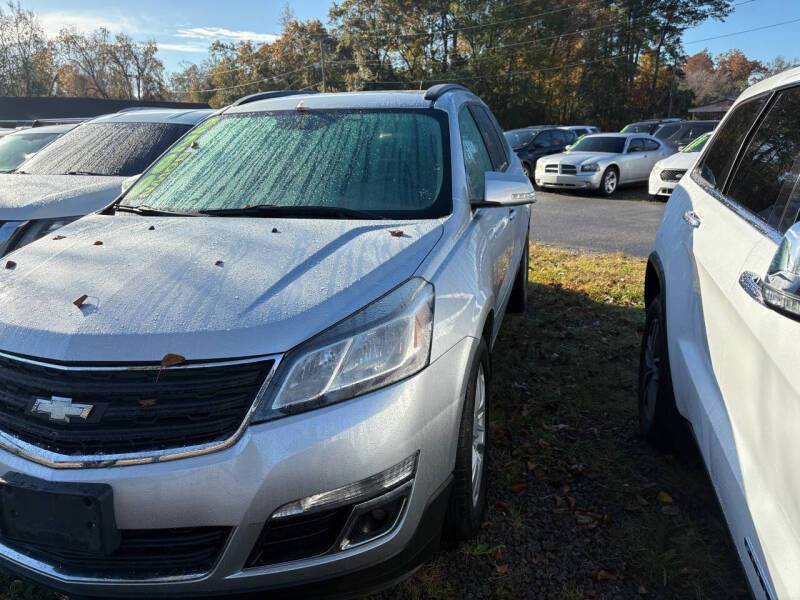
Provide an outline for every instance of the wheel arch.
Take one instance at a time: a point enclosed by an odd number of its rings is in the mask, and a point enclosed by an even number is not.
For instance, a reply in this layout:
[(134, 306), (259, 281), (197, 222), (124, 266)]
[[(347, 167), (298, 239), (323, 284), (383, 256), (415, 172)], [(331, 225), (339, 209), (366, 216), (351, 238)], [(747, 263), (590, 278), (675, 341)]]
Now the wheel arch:
[(665, 280), (663, 266), (657, 252), (652, 252), (648, 258), (646, 269), (644, 287), (644, 293), (645, 309), (649, 307), (653, 299), (657, 297), (661, 297), (662, 306), (666, 313)]

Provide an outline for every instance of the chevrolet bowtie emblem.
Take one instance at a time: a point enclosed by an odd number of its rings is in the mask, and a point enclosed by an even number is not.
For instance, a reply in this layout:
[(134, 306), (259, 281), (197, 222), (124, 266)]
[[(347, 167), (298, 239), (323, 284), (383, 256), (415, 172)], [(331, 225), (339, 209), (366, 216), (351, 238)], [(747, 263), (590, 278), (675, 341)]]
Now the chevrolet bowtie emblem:
[(87, 404), (73, 404), (72, 398), (54, 396), (48, 399), (44, 398), (36, 398), (31, 410), (32, 413), (46, 415), (51, 421), (55, 421), (69, 423), (71, 418), (86, 420), (94, 407), (93, 405)]

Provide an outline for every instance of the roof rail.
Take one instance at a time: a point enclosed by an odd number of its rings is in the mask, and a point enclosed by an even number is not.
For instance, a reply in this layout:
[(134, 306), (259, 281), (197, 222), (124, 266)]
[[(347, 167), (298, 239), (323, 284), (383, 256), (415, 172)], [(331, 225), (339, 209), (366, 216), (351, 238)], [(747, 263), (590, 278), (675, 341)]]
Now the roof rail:
[(231, 106), (239, 106), (248, 103), (260, 100), (289, 96), (298, 95), (316, 94), (316, 90), (274, 90), (272, 91), (258, 92), (238, 99), (231, 104)]
[(437, 84), (430, 87), (425, 91), (424, 99), (434, 102), (446, 93), (452, 91), (471, 91), (459, 84), (449, 83), (445, 83), (443, 84)]
[(123, 113), (136, 111), (147, 110), (170, 110), (171, 107), (146, 106), (145, 106), (136, 106), (132, 107), (126, 107), (118, 110), (117, 113)]

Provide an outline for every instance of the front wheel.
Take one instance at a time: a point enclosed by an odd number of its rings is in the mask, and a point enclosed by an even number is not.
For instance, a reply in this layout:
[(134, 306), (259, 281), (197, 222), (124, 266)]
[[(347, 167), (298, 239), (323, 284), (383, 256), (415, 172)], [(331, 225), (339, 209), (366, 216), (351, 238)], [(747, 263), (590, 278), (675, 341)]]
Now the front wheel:
[(615, 167), (608, 167), (603, 174), (599, 190), (602, 195), (606, 196), (610, 196), (616, 191), (619, 181), (619, 173)]
[(475, 536), (481, 527), (486, 504), (487, 488), (487, 461), (489, 445), (488, 429), (490, 410), (490, 366), (488, 345), (485, 340), (481, 340), (470, 370), (466, 393), (460, 425), (453, 485), (443, 531), (444, 538), (451, 541), (465, 540)]

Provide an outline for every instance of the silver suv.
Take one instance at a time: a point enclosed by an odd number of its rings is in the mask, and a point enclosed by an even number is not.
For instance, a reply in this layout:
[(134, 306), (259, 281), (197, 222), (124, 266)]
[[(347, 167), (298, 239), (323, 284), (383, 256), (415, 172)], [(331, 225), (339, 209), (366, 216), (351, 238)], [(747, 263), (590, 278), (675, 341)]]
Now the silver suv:
[(265, 94), (247, 99), (198, 125), (145, 172), (114, 204), (10, 254), (0, 277), (0, 558), (5, 568), (73, 595), (142, 598), (207, 595), (291, 588), (295, 597), (306, 597), (316, 585), (328, 592), (378, 589), (414, 570), (442, 535), (459, 540), (477, 532), (485, 506), (492, 347), (507, 308), (522, 312), (526, 302), (531, 185), (487, 106), (461, 86), (442, 85), (424, 92), (297, 95)]

